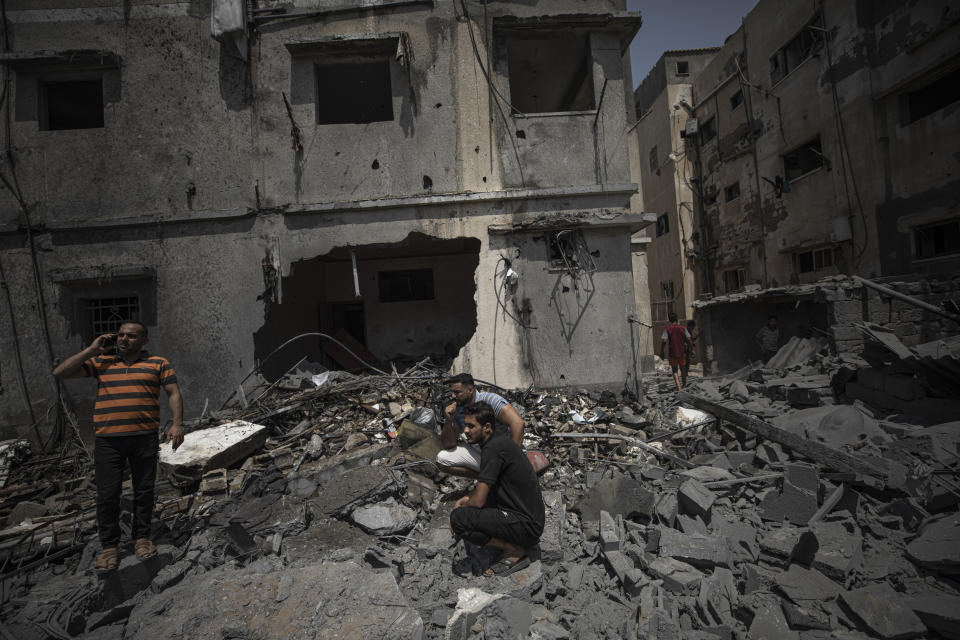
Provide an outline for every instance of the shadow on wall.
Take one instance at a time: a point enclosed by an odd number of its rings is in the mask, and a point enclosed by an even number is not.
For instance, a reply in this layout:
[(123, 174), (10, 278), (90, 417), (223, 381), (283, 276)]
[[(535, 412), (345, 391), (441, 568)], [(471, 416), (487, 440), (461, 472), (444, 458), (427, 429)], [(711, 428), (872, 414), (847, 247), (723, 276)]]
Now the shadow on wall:
[[(413, 232), (403, 242), (338, 247), (321, 256), (295, 262), (276, 290), (280, 295), (265, 295), (265, 323), (254, 335), (255, 359), (260, 362), (286, 341), (303, 333), (322, 332), (370, 353), (375, 365), (388, 371), (392, 361), (399, 369), (429, 356), (434, 363), (448, 364), (476, 332), (475, 274), (479, 261), (480, 240), (474, 238), (440, 239)], [(348, 369), (354, 366), (329, 341), (314, 337), (301, 339), (276, 353), (263, 363), (262, 374), (272, 382), (303, 359), (334, 369)]]
[(250, 70), (247, 62), (231, 54), (228, 46), (221, 42), (219, 61), (219, 79), (220, 93), (226, 107), (232, 111), (241, 111), (249, 107), (252, 101), (252, 94)]

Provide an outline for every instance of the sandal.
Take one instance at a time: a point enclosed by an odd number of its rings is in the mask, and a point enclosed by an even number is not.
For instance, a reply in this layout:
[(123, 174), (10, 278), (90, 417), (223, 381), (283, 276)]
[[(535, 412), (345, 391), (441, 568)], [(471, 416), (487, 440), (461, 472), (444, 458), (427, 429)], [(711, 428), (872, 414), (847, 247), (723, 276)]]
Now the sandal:
[(154, 557), (157, 553), (157, 548), (148, 538), (138, 538), (134, 544), (134, 548), (136, 556), (139, 560), (146, 560)]
[(112, 572), (116, 570), (118, 565), (118, 547), (110, 547), (102, 550), (96, 557), (94, 567), (96, 574), (104, 574)]
[(530, 565), (530, 558), (527, 556), (523, 556), (515, 561), (510, 560), (506, 558), (502, 558), (489, 567), (488, 571), (484, 573), (487, 577), (498, 576), (507, 576)]

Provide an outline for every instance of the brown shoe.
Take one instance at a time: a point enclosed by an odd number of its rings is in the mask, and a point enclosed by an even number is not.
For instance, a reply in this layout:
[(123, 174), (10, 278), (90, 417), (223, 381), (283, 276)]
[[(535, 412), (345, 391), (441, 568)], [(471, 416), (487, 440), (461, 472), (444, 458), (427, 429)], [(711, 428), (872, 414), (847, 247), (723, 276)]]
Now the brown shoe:
[(104, 574), (112, 572), (116, 570), (118, 565), (118, 547), (110, 547), (102, 550), (95, 560), (94, 570), (98, 574)]
[(149, 539), (143, 538), (138, 538), (134, 543), (135, 554), (139, 560), (145, 560), (154, 557), (157, 553), (157, 548)]

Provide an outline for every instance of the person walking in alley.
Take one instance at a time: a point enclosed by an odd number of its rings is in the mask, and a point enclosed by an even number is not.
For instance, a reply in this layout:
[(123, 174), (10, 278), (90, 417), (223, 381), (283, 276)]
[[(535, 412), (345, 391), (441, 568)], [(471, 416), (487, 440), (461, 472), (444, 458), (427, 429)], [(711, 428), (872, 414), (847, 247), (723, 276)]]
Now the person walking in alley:
[(94, 474), (97, 487), (97, 511), (98, 531), (102, 549), (95, 562), (95, 570), (101, 574), (117, 569), (120, 537), (119, 515), (124, 466), (129, 462), (132, 480), (134, 501), (132, 531), (136, 556), (143, 561), (156, 555), (156, 548), (150, 538), (159, 443), (159, 391), (164, 389), (174, 419), (165, 439), (176, 449), (183, 443), (182, 401), (173, 366), (164, 358), (150, 354), (143, 348), (148, 340), (148, 329), (141, 322), (129, 321), (122, 324), (117, 333), (98, 336), (86, 349), (67, 358), (52, 371), (57, 380), (82, 377), (96, 377), (98, 387), (93, 416), (95, 435)]
[(504, 434), (522, 449), (524, 426), (523, 419), (509, 402), (501, 396), (493, 392), (476, 390), (473, 377), (467, 373), (462, 373), (447, 380), (453, 401), (445, 407), (445, 420), (441, 433), (441, 443), (444, 449), (437, 454), (437, 462), (440, 470), (449, 474), (475, 479), (480, 466), (481, 452), (479, 446), (470, 444), (462, 445), (457, 443), (465, 428), (465, 409), (472, 404), (480, 402), (488, 404), (494, 412), (494, 427), (496, 432)]
[(775, 355), (779, 348), (779, 344), (780, 334), (778, 326), (778, 320), (776, 315), (769, 315), (765, 326), (761, 327), (755, 337), (757, 344), (761, 351), (763, 364), (767, 362)]
[(535, 471), (519, 446), (504, 434), (495, 432), (495, 416), (492, 407), (482, 402), (470, 405), (464, 412), (467, 441), (481, 450), (481, 456), (476, 484), (472, 492), (457, 501), (450, 515), (450, 528), (455, 535), (475, 545), (495, 547), (503, 552), (500, 558), (487, 570), (486, 575), (508, 575), (530, 564), (530, 559), (526, 554), (527, 549), (537, 544), (543, 531), (545, 520), (545, 509)]
[(686, 386), (687, 372), (686, 363), (687, 351), (691, 344), (691, 337), (686, 327), (680, 324), (676, 312), (670, 312), (668, 317), (671, 324), (665, 328), (661, 339), (660, 358), (664, 358), (664, 351), (668, 348), (669, 361), (674, 379), (679, 391)]

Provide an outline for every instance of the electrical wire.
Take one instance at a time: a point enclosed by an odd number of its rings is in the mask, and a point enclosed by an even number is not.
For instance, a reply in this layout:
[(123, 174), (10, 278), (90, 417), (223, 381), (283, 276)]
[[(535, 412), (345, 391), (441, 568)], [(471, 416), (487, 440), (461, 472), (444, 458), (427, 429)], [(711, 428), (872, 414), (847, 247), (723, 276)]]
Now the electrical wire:
[(506, 278), (504, 277), (500, 285), (497, 285), (497, 281), (501, 274), (506, 274), (506, 271), (497, 271), (501, 263), (507, 264), (507, 260), (502, 256), (500, 256), (496, 265), (493, 278), (493, 283), (496, 299), (499, 307), (503, 310), (504, 314), (511, 318), (521, 327), (525, 329), (537, 329), (537, 326), (528, 325), (511, 313), (507, 308), (500, 295), (500, 289), (506, 288)]
[[(525, 114), (512, 105), (500, 92), (496, 87), (482, 61), (473, 31), (471, 19), (464, 0), (460, 0), (461, 8), (467, 21), (468, 31), (473, 51), (478, 64), (490, 90), (495, 95), (509, 107), (512, 113), (523, 116)], [(494, 100), (506, 130), (507, 135), (511, 142), (520, 175), (521, 186), (526, 187), (525, 177), (517, 143), (511, 125), (504, 112), (500, 101)], [(485, 43), (488, 49), (490, 43)]]

